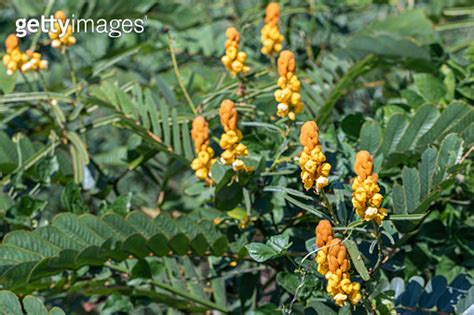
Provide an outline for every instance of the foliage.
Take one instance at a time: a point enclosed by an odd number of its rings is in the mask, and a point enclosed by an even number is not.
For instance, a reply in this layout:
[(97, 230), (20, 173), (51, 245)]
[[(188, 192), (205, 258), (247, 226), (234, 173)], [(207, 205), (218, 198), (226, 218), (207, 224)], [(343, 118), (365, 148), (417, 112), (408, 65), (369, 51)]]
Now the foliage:
[[(7, 75), (5, 65), (0, 65), (0, 261), (0, 314), (82, 314), (205, 313), (211, 310), (235, 314), (337, 314), (371, 314), (470, 313), (473, 302), (473, 191), (472, 156), (474, 141), (474, 26), (470, 1), (377, 1), (355, 0), (333, 1), (280, 1), (279, 31), (284, 38), (282, 46), (294, 54), (304, 110), (294, 120), (278, 117), (274, 92), (278, 89), (277, 52), (263, 56), (259, 30), (263, 27), (267, 1), (58, 1), (10, 0), (0, 4), (0, 39), (15, 31), (15, 20), (63, 10), (70, 16), (104, 20), (147, 17), (146, 31), (113, 38), (99, 33), (74, 33), (78, 43), (62, 50), (52, 48), (47, 35), (32, 34), (20, 39), (20, 48), (37, 50), (49, 63), (48, 70)], [(329, 220), (335, 235), (347, 249), (351, 281), (361, 284), (361, 302), (338, 307), (326, 290), (327, 280), (318, 271), (315, 227), (323, 220)], [(380, 225), (360, 218), (353, 209), (351, 190), (357, 151), (369, 151), (388, 215)], [(305, 190), (300, 178), (300, 130), (304, 121), (315, 121), (319, 128), (318, 141), (331, 168), (328, 187)], [(243, 143), (248, 149), (243, 172), (220, 162), (219, 138), (224, 132), (219, 119), (219, 107), (224, 99), (235, 101)], [(209, 171), (212, 186), (196, 179), (190, 165), (201, 148), (196, 148), (191, 136), (192, 122), (200, 114), (208, 123), (210, 146), (218, 159)], [(241, 36), (238, 50), (245, 53), (250, 72), (231, 77), (222, 64), (227, 27), (234, 26)]]

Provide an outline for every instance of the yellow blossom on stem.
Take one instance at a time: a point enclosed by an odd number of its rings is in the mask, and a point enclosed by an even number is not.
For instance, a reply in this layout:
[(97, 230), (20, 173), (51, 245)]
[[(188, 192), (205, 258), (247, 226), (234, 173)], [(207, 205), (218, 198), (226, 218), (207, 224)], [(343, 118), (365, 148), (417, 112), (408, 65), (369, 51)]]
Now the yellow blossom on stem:
[(277, 54), (281, 51), (284, 38), (279, 29), (278, 25), (280, 17), (280, 8), (278, 3), (272, 2), (267, 5), (266, 12), (265, 23), (261, 31), (261, 39), (263, 47), (262, 47), (261, 51), (264, 55), (273, 56)]
[(238, 118), (236, 104), (230, 100), (224, 100), (221, 104), (219, 111), (220, 120), (225, 132), (221, 136), (220, 143), (220, 147), (224, 150), (221, 155), (220, 161), (225, 165), (231, 165), (235, 171), (251, 171), (240, 158), (248, 155), (248, 150), (246, 146), (239, 142), (242, 140), (243, 136), (241, 132), (237, 127)]
[(300, 142), (303, 146), (303, 150), (300, 155), (299, 162), (301, 170), (301, 176), (305, 189), (308, 190), (314, 186), (317, 192), (318, 192), (329, 184), (328, 177), (332, 166), (326, 162), (326, 157), (319, 142), (319, 130), (315, 121), (306, 121), (301, 129), (300, 136)]
[(19, 46), (19, 40), (17, 36), (11, 33), (7, 38), (5, 42), (6, 50), (6, 54), (2, 58), (3, 64), (6, 66), (8, 75), (12, 75), (15, 71), (20, 71), (24, 73), (32, 71), (37, 71), (46, 69), (48, 66), (48, 62), (45, 60), (41, 60), (41, 55), (40, 53), (29, 50), (28, 49), (26, 53), (22, 52)]
[(318, 253), (315, 260), (318, 264), (318, 272), (324, 275), (328, 282), (326, 289), (329, 294), (333, 297), (337, 305), (342, 306), (347, 302), (352, 304), (356, 304), (361, 300), (360, 288), (360, 284), (356, 282), (351, 282), (349, 273), (350, 265), (347, 253), (347, 249), (340, 239), (334, 237), (331, 223), (327, 220), (321, 220), (316, 228), (316, 244), (318, 248)]
[(278, 102), (277, 109), (277, 116), (282, 117), (287, 117), (291, 120), (295, 120), (297, 114), (301, 112), (304, 108), (304, 106), (301, 100), (301, 96), (300, 92), (301, 84), (296, 74), (296, 63), (294, 55), (291, 51), (286, 50), (280, 53), (278, 61), (278, 71), (280, 76), (277, 82), (279, 89), (275, 91), (274, 95), (277, 102)]
[(225, 55), (221, 59), (221, 60), (225, 67), (234, 78), (239, 72), (247, 73), (250, 69), (245, 63), (247, 56), (245, 52), (239, 51), (240, 39), (240, 35), (237, 30), (233, 27), (229, 27), (226, 31), (226, 35), (227, 39), (225, 43)]
[(378, 175), (373, 172), (373, 158), (368, 151), (359, 151), (356, 156), (356, 161), (354, 165), (354, 170), (357, 175), (357, 177), (353, 179), (352, 188), (353, 191), (352, 196), (352, 204), (357, 214), (366, 221), (374, 221), (380, 225), (382, 221), (387, 214), (387, 209), (381, 207), (383, 197), (380, 193), (380, 188), (377, 183), (378, 179)]
[(195, 149), (197, 156), (192, 162), (191, 166), (195, 173), (196, 177), (210, 185), (212, 184), (212, 180), (210, 174), (210, 170), (212, 166), (215, 162), (214, 153), (213, 149), (209, 145), (209, 135), (208, 124), (205, 119), (201, 116), (197, 116), (193, 121), (191, 135), (195, 145)]
[(49, 32), (48, 34), (51, 41), (51, 46), (54, 48), (58, 48), (64, 51), (67, 47), (72, 46), (76, 43), (76, 38), (73, 36), (72, 27), (71, 25), (68, 25), (66, 29), (66, 33), (64, 34), (61, 33), (61, 29), (57, 20), (61, 20), (62, 22), (66, 22), (66, 14), (60, 10), (55, 13), (55, 17), (56, 21), (54, 23), (54, 29)]

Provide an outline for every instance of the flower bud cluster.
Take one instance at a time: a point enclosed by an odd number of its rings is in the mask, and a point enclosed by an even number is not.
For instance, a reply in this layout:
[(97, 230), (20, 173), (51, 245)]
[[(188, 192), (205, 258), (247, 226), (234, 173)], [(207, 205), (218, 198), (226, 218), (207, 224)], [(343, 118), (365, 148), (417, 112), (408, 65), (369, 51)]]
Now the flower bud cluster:
[[(51, 41), (51, 46), (54, 48), (59, 48), (63, 50), (67, 47), (72, 46), (76, 43), (76, 38), (71, 34), (73, 34), (71, 25), (67, 25), (66, 32), (61, 38), (61, 29), (57, 20), (54, 24), (54, 30), (50, 31), (48, 34)], [(64, 22), (66, 21), (66, 17), (63, 11), (60, 10), (55, 13), (55, 19)]]
[(213, 183), (210, 175), (211, 166), (215, 163), (214, 152), (212, 148), (209, 144), (209, 133), (208, 124), (206, 120), (201, 116), (197, 116), (193, 121), (191, 135), (195, 145), (195, 150), (198, 156), (192, 161), (191, 166), (194, 171), (197, 178), (201, 180), (206, 182), (209, 186)]
[(362, 218), (367, 221), (373, 220), (380, 225), (382, 221), (387, 214), (387, 209), (381, 207), (383, 197), (380, 193), (380, 188), (377, 182), (378, 180), (378, 175), (373, 172), (373, 158), (368, 151), (359, 151), (356, 156), (356, 161), (354, 165), (354, 170), (357, 176), (353, 181), (352, 188), (353, 191), (352, 196), (352, 203), (357, 214)]
[(11, 33), (7, 38), (5, 42), (6, 50), (6, 54), (3, 56), (2, 60), (7, 69), (7, 74), (11, 75), (18, 70), (24, 73), (31, 71), (34, 71), (47, 69), (49, 63), (45, 60), (41, 60), (41, 54), (27, 49), (26, 53), (22, 52), (19, 46), (19, 40), (17, 36)]
[(297, 114), (301, 112), (304, 108), (304, 106), (301, 100), (301, 96), (300, 92), (301, 84), (296, 74), (296, 64), (294, 55), (291, 51), (285, 50), (280, 55), (278, 61), (278, 70), (280, 77), (277, 83), (280, 89), (276, 90), (274, 94), (275, 98), (278, 103), (277, 110), (277, 116), (282, 117), (287, 117), (291, 120), (295, 120)]
[(231, 27), (226, 30), (226, 34), (227, 40), (225, 43), (225, 55), (221, 59), (222, 63), (234, 78), (239, 72), (247, 73), (250, 69), (245, 63), (247, 56), (245, 52), (239, 51), (240, 39), (240, 35), (235, 27)]
[(351, 281), (349, 273), (350, 264), (345, 246), (339, 238), (334, 237), (331, 224), (328, 220), (321, 220), (316, 228), (316, 244), (319, 250), (315, 260), (318, 264), (318, 272), (324, 275), (328, 282), (326, 289), (329, 294), (333, 297), (337, 305), (342, 306), (348, 301), (352, 304), (356, 304), (361, 300), (360, 287), (360, 283)]
[(250, 169), (245, 166), (245, 164), (240, 158), (248, 155), (248, 150), (246, 146), (240, 142), (243, 136), (241, 132), (237, 127), (238, 118), (236, 104), (230, 100), (224, 100), (221, 105), (219, 112), (220, 120), (224, 130), (220, 140), (220, 145), (223, 150), (220, 160), (224, 165), (231, 165), (236, 172), (242, 170), (247, 171)]
[(261, 31), (261, 39), (263, 47), (262, 46), (261, 52), (265, 55), (273, 56), (277, 54), (281, 51), (284, 38), (279, 29), (278, 25), (280, 17), (280, 8), (278, 3), (272, 2), (267, 5), (266, 12), (265, 23)]
[(318, 192), (329, 184), (328, 177), (332, 166), (326, 162), (326, 157), (322, 150), (321, 144), (319, 142), (319, 130), (315, 121), (306, 121), (301, 129), (300, 138), (300, 142), (303, 146), (303, 151), (302, 151), (299, 159), (299, 163), (301, 170), (301, 176), (305, 189), (308, 190), (314, 186)]

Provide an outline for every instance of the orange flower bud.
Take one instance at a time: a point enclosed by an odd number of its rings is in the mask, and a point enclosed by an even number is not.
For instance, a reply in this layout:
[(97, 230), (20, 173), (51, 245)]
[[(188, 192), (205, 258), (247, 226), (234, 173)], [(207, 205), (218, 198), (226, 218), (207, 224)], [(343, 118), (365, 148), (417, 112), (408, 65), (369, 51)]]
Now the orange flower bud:
[(237, 128), (238, 117), (237, 114), (237, 109), (235, 104), (233, 101), (226, 99), (221, 104), (219, 111), (220, 120), (223, 127), (226, 132), (230, 130), (236, 130)]
[(237, 44), (238, 45), (240, 41), (240, 35), (239, 33), (235, 27), (229, 27), (226, 31), (226, 36), (228, 40), (227, 40), (226, 44), (226, 48), (230, 46), (232, 42), (236, 42)]
[(194, 140), (196, 153), (200, 152), (202, 148), (203, 145), (209, 145), (209, 135), (208, 124), (206, 120), (202, 116), (198, 116), (193, 120), (192, 127), (191, 136), (193, 140)]
[(6, 38), (5, 43), (7, 53), (11, 53), (13, 50), (19, 46), (19, 41), (18, 37), (14, 34), (11, 34)]
[(318, 248), (321, 248), (327, 245), (333, 238), (333, 232), (331, 223), (327, 220), (321, 220), (318, 224), (316, 228), (316, 244)]
[(57, 11), (56, 12), (54, 16), (55, 18), (56, 19), (64, 21), (66, 20), (66, 16), (64, 12), (65, 11), (59, 10)]
[(306, 121), (301, 128), (300, 137), (300, 142), (305, 148), (305, 152), (306, 150), (310, 151), (314, 149), (319, 143), (319, 130), (317, 125), (315, 121)]
[(280, 9), (279, 4), (274, 2), (270, 2), (267, 6), (266, 8), (266, 12), (265, 23), (266, 23), (270, 25), (275, 25), (279, 22), (280, 16)]
[(278, 71), (281, 76), (287, 76), (288, 72), (290, 72), (294, 74), (296, 71), (296, 63), (294, 55), (291, 51), (287, 50), (283, 50), (285, 51), (282, 51), (278, 59)]
[(368, 151), (361, 151), (357, 153), (356, 157), (356, 161), (354, 165), (354, 170), (357, 175), (363, 179), (365, 179), (369, 176), (372, 175), (373, 169), (373, 158)]

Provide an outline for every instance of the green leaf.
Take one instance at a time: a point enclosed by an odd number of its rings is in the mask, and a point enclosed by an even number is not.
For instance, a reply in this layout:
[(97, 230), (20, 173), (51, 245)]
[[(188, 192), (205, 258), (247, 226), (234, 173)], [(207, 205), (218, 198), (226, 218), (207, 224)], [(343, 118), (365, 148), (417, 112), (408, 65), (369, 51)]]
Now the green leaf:
[(413, 221), (420, 220), (426, 215), (422, 214), (391, 214), (389, 218), (394, 221)]
[(408, 122), (403, 114), (396, 114), (392, 116), (388, 122), (387, 127), (384, 133), (383, 139), (383, 143), (380, 150), (384, 155), (384, 156), (388, 156), (390, 152), (394, 151), (399, 142), (403, 135), (408, 125)]
[(3, 63), (0, 63), (0, 90), (2, 90), (4, 94), (8, 94), (13, 92), (15, 88), (16, 83), (18, 76), (18, 72), (16, 72), (12, 75), (7, 75), (7, 70)]
[(215, 207), (220, 210), (224, 211), (228, 211), (233, 209), (238, 206), (243, 199), (243, 188), (238, 182), (234, 182), (230, 184), (225, 184), (216, 186), (215, 195)]
[(421, 184), (420, 193), (420, 197), (425, 198), (428, 194), (431, 188), (432, 184), (432, 180), (435, 173), (437, 164), (436, 163), (437, 155), (438, 151), (434, 148), (429, 148), (424, 151), (421, 158), (420, 171), (420, 186)]
[(380, 33), (382, 34), (387, 33), (408, 38), (415, 38), (419, 41), (423, 42), (430, 43), (434, 40), (436, 35), (431, 21), (422, 9), (406, 10), (402, 13), (389, 16), (383, 20), (377, 21), (366, 27), (363, 31), (365, 33), (372, 33), (376, 34)]
[(276, 251), (276, 252), (280, 254), (285, 251), (293, 244), (289, 242), (289, 236), (287, 235), (273, 235), (275, 236), (271, 236), (269, 240), (266, 244)]
[(446, 93), (446, 89), (443, 83), (438, 79), (431, 74), (423, 73), (419, 73), (414, 75), (414, 79), (415, 85), (420, 95), (428, 102), (432, 104), (437, 104), (444, 97)]
[(395, 213), (399, 214), (408, 213), (406, 200), (405, 196), (405, 193), (402, 186), (398, 184), (394, 184), (392, 192), (393, 194), (392, 198), (393, 202), (393, 209)]
[(130, 192), (127, 194), (118, 196), (114, 201), (114, 202), (109, 205), (106, 206), (106, 211), (111, 211), (123, 216), (127, 215), (129, 213), (131, 205), (131, 202), (133, 194)]
[(61, 202), (63, 206), (67, 211), (72, 212), (78, 214), (89, 212), (89, 209), (86, 203), (82, 197), (81, 190), (79, 186), (73, 182), (70, 182), (64, 189), (61, 195)]
[(149, 119), (150, 123), (143, 126), (147, 129), (148, 129), (147, 125), (151, 125), (151, 129), (153, 133), (155, 133), (158, 137), (162, 138), (162, 129), (159, 122), (159, 115), (152, 95), (150, 90), (146, 88), (145, 93), (145, 101), (144, 101), (148, 115), (149, 116), (147, 120)]
[(464, 103), (458, 102), (454, 102), (445, 108), (439, 117), (430, 129), (419, 140), (417, 144), (419, 146), (425, 146), (435, 142), (442, 138), (449, 133), (455, 130), (460, 133), (468, 127), (469, 123), (473, 121), (474, 117), (474, 111), (471, 107)]
[(360, 150), (368, 150), (371, 154), (375, 154), (381, 143), (382, 139), (382, 130), (378, 122), (373, 121), (369, 121), (364, 123), (361, 130), (360, 137)]
[(249, 254), (255, 261), (260, 262), (264, 262), (268, 260), (272, 259), (278, 256), (278, 252), (276, 250), (269, 246), (265, 244), (259, 243), (251, 243), (245, 246)]
[(401, 152), (410, 150), (414, 148), (419, 138), (427, 132), (428, 132), (438, 118), (439, 114), (438, 110), (433, 106), (428, 104), (419, 108), (406, 129), (398, 144), (396, 148), (397, 151)]
[(36, 315), (48, 315), (48, 312), (46, 308), (36, 297), (31, 296), (27, 296), (23, 299), (22, 303), (23, 301), (24, 308), (27, 314)]
[(172, 110), (172, 121), (173, 141), (173, 147), (175, 151), (176, 154), (181, 155), (182, 153), (182, 147), (181, 140), (180, 127), (178, 121), (177, 115), (177, 111), (174, 107)]
[(21, 315), (23, 314), (20, 303), (18, 299), (15, 294), (9, 291), (3, 290), (1, 291), (0, 292), (0, 305), (2, 306), (3, 310), (2, 309), (2, 314), (9, 315), (9, 314), (14, 315)]
[[(315, 120), (317, 121), (319, 126), (323, 126), (329, 118), (332, 112), (334, 107), (339, 99), (346, 93), (348, 88), (352, 85), (355, 80), (375, 67), (377, 63), (377, 58), (372, 55), (368, 55), (351, 66), (350, 68), (346, 69), (345, 73), (331, 90), (324, 103), (318, 112)], [(317, 68), (317, 72), (324, 73), (321, 68)], [(316, 84), (320, 84), (323, 82), (319, 81), (320, 82), (315, 81)], [(329, 84), (333, 85), (333, 82), (329, 82)], [(333, 81), (331, 80), (325, 80), (328, 81)]]
[(359, 138), (360, 133), (362, 126), (364, 122), (364, 117), (362, 113), (357, 113), (353, 114), (350, 114), (345, 117), (344, 118), (341, 122), (341, 128), (344, 132), (346, 134), (350, 137), (357, 139)]
[(87, 214), (79, 216), (71, 213), (63, 213), (55, 217), (51, 225), (39, 228), (33, 231), (16, 231), (6, 235), (0, 247), (0, 283), (6, 287), (13, 288), (19, 288), (34, 280), (59, 273), (65, 270), (75, 270), (83, 266), (99, 266), (104, 264), (110, 259), (117, 261), (122, 261), (130, 255), (143, 258), (152, 253), (157, 256), (165, 256), (171, 253), (178, 255), (186, 255), (190, 251), (198, 255), (208, 253), (219, 256), (227, 252), (229, 242), (226, 236), (222, 235), (212, 222), (203, 220), (196, 222), (190, 219), (181, 218), (177, 221), (164, 214), (160, 215), (153, 220), (147, 217), (141, 212), (133, 211), (125, 219), (118, 215), (110, 212), (100, 217)]
[(168, 106), (167, 106), (162, 102), (160, 102), (160, 116), (162, 120), (162, 128), (164, 136), (163, 137), (164, 143), (167, 145), (171, 145), (171, 134), (169, 118), (169, 113)]
[(355, 268), (361, 277), (364, 281), (368, 281), (370, 278), (368, 271), (363, 260), (362, 255), (358, 249), (358, 248), (355, 242), (351, 240), (346, 240), (345, 239), (344, 244), (346, 247), (351, 258), (351, 260)]
[(420, 202), (420, 179), (419, 174), (417, 170), (412, 168), (404, 167), (402, 171), (403, 186), (404, 186), (406, 204), (408, 213), (413, 213), (418, 206)]
[(22, 307), (19, 300), (15, 294), (9, 291), (3, 290), (0, 293), (0, 314), (5, 315), (24, 315), (22, 314), (31, 315), (65, 315), (64, 311), (57, 307), (53, 307), (49, 312), (45, 306), (38, 298), (31, 295), (24, 297), (22, 301), (23, 307), (26, 313), (22, 312)]

